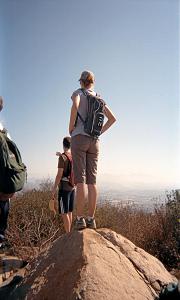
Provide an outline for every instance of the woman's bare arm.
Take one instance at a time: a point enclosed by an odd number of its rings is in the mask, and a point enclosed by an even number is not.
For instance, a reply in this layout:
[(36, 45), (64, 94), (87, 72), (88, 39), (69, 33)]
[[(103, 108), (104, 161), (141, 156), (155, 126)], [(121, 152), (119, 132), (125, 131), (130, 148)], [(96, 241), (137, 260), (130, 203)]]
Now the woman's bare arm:
[(104, 113), (107, 118), (107, 120), (105, 124), (104, 124), (102, 129), (101, 134), (108, 130), (116, 120), (115, 116), (114, 115), (110, 109), (106, 106), (105, 107)]
[(75, 123), (77, 114), (77, 112), (79, 105), (80, 101), (80, 97), (79, 95), (75, 95), (71, 97), (73, 98), (72, 99), (73, 103), (71, 109), (70, 119), (69, 124), (69, 133), (71, 134), (74, 128)]

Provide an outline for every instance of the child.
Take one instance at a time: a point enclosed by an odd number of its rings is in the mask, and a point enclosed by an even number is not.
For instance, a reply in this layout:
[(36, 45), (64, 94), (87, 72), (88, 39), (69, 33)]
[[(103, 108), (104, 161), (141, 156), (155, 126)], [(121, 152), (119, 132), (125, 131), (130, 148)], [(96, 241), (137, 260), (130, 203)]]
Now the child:
[(71, 138), (66, 136), (63, 140), (63, 145), (64, 153), (56, 152), (56, 155), (59, 156), (58, 163), (58, 169), (53, 188), (52, 193), (52, 199), (56, 200), (55, 199), (56, 191), (58, 186), (58, 198), (59, 212), (62, 216), (64, 226), (66, 233), (70, 232), (72, 223), (72, 214), (74, 206), (74, 202), (75, 190), (74, 185), (71, 179), (72, 169), (72, 164), (71, 149), (70, 151), (71, 145)]

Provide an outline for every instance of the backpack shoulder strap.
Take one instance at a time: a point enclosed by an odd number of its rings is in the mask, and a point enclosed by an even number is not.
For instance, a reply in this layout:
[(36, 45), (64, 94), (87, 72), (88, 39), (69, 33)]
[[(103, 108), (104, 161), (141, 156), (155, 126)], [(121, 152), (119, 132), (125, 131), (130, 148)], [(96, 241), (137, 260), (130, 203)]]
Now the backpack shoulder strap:
[(67, 176), (69, 180), (70, 185), (73, 187), (74, 187), (74, 178), (73, 165), (71, 153), (70, 155), (66, 153), (63, 153), (67, 158), (69, 162), (69, 171), (68, 169), (69, 173), (68, 176)]
[(63, 177), (62, 180), (66, 178), (66, 179), (70, 177), (68, 176), (71, 176), (72, 168), (72, 159), (71, 155), (69, 155), (66, 153), (62, 153), (62, 157), (63, 156), (65, 157), (63, 158), (65, 162), (65, 158), (66, 156), (66, 161), (68, 161), (67, 169), (64, 169), (63, 173)]
[(60, 154), (62, 155), (61, 156), (65, 162), (65, 157), (67, 157), (64, 152)]
[(85, 96), (89, 95), (88, 94), (85, 90), (84, 88), (79, 89), (81, 90), (84, 95)]
[(66, 154), (65, 152), (61, 154), (64, 155), (71, 163), (72, 161), (72, 156), (67, 154), (67, 153)]
[[(77, 112), (77, 119), (79, 116), (80, 120), (84, 123), (82, 124), (85, 124), (85, 121), (82, 117), (78, 111)], [(76, 122), (77, 122), (77, 121), (76, 120)]]
[(85, 89), (81, 88), (82, 93), (86, 96), (90, 95), (91, 96), (95, 96), (93, 97), (97, 96), (95, 97), (100, 97), (100, 95), (96, 93), (97, 94), (93, 95), (92, 94), (87, 92)]
[[(84, 125), (85, 123), (85, 121), (82, 117), (78, 111), (77, 110), (77, 114), (75, 122), (75, 127), (77, 122), (78, 116)], [(90, 95), (91, 97), (91, 94), (85, 91), (86, 90), (82, 88), (80, 89), (84, 95), (85, 97), (86, 95), (86, 97)], [(96, 93), (96, 95), (94, 95), (100, 99), (100, 95)]]
[[(84, 125), (85, 123), (85, 121), (82, 117), (78, 111), (77, 109), (77, 114), (75, 122), (75, 128), (77, 123), (78, 118), (78, 116)], [(87, 94), (83, 88), (81, 89), (80, 89), (85, 96), (87, 96)]]

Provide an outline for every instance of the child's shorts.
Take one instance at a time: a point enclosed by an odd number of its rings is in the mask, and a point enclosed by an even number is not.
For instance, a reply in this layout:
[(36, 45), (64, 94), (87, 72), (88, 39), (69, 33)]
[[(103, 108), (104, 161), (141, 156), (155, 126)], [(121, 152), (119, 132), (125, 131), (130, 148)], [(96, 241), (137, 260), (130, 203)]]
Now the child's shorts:
[(72, 191), (59, 190), (58, 195), (59, 212), (61, 214), (65, 214), (69, 212), (72, 212), (74, 207), (75, 190), (74, 188)]

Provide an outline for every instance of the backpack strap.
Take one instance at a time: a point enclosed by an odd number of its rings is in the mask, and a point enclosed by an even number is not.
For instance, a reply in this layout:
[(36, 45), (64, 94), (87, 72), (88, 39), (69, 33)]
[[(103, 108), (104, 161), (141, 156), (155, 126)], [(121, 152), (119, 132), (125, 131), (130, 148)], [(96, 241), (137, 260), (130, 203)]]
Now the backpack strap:
[(71, 162), (72, 162), (72, 157), (66, 153), (65, 152), (61, 153), (66, 156), (67, 159)]
[(85, 121), (84, 120), (78, 111), (77, 110), (77, 115), (75, 123), (76, 124), (77, 122), (78, 116), (84, 125), (85, 123)]
[[(75, 122), (75, 128), (77, 123), (78, 118), (78, 116), (84, 125), (85, 123), (85, 121), (82, 117), (78, 111), (77, 109), (77, 114)], [(84, 95), (85, 96), (87, 97), (87, 92), (82, 88), (80, 89)]]
[(63, 180), (64, 181), (70, 182), (69, 183), (73, 188), (74, 186), (74, 176), (72, 162), (72, 156), (67, 154), (68, 153), (64, 153), (61, 155), (65, 154), (63, 155), (66, 156), (67, 159), (69, 164), (68, 167), (69, 174), (63, 177), (62, 177), (61, 181), (63, 184)]
[[(72, 163), (72, 160), (67, 154), (63, 152), (62, 154), (62, 158), (64, 156), (67, 158), (68, 162), (68, 164), (73, 164)], [(66, 175), (65, 173), (65, 176), (63, 171), (63, 176), (61, 180), (68, 181), (68, 176), (71, 174)], [(68, 165), (67, 172), (69, 168), (69, 165)], [(64, 158), (63, 159), (64, 161)]]
[[(77, 114), (75, 122), (75, 128), (77, 123), (78, 118), (78, 116), (84, 125), (85, 123), (85, 121), (82, 117), (78, 111), (77, 110)], [(86, 92), (84, 88), (79, 89), (81, 90), (85, 97), (86, 96), (87, 97), (88, 96), (88, 92)], [(101, 96), (96, 93), (97, 94), (94, 96), (99, 97)]]
[[(81, 88), (82, 93), (86, 96), (88, 96), (89, 93), (91, 96), (91, 94), (86, 91), (85, 89)], [(96, 95), (96, 97), (100, 97), (100, 95), (96, 93), (95, 97)], [(93, 96), (94, 95), (92, 95), (92, 96)]]
[(85, 90), (86, 89), (82, 88), (80, 89), (85, 96), (89, 95), (88, 94)]

